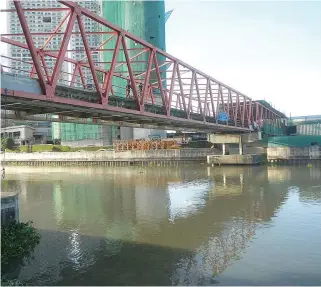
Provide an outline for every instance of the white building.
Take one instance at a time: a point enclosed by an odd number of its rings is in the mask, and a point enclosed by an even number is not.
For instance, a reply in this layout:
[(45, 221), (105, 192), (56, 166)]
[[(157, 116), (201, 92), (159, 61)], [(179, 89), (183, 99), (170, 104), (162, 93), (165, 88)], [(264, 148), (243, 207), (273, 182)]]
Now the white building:
[(4, 128), (1, 129), (1, 137), (8, 137), (13, 139), (15, 144), (18, 145), (25, 145), (32, 144), (34, 141), (34, 136), (35, 128), (29, 126), (23, 125), (19, 126), (12, 126)]
[(23, 124), (19, 125), (14, 125), (6, 127), (1, 127), (1, 137), (8, 137), (13, 138), (14, 142), (18, 145), (39, 144), (45, 144), (52, 141), (51, 131), (51, 127), (46, 126), (36, 122), (33, 122), (32, 125)]

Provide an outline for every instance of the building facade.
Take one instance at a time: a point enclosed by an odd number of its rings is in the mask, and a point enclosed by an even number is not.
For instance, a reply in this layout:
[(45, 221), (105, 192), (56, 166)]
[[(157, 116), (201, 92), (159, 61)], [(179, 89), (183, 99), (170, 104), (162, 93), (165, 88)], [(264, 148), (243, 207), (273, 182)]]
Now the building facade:
[(35, 128), (26, 125), (23, 125), (19, 126), (12, 126), (4, 128), (1, 129), (1, 138), (5, 137), (6, 138), (12, 138), (16, 146), (17, 145), (26, 145), (33, 144), (34, 142), (34, 136)]
[[(31, 33), (34, 32), (39, 32), (50, 33), (58, 26), (63, 17), (66, 12), (60, 11), (55, 11), (49, 12), (45, 11), (41, 12), (29, 11), (31, 12), (25, 12), (25, 16)], [(9, 45), (8, 56), (11, 58), (10, 63), (11, 70), (10, 72), (18, 74), (34, 76), (32, 73), (32, 65), (28, 62), (32, 61), (29, 51), (16, 46)], [(20, 1), (24, 9), (36, 9), (48, 7), (53, 7), (57, 8), (61, 7), (61, 4), (55, 0), (31, 0), (27, 1)], [(8, 34), (23, 34), (22, 29), (17, 13), (8, 13), (7, 24)], [(55, 50), (59, 50), (63, 35), (57, 35), (47, 44), (46, 49)], [(43, 34), (41, 35), (33, 36), (33, 42), (36, 47), (43, 47), (48, 37), (47, 35)], [(56, 61), (54, 58), (47, 57), (45, 60), (48, 70), (51, 72)], [(62, 69), (65, 73), (60, 81), (61, 84), (68, 78), (67, 73), (68, 67), (64, 62)], [(19, 35), (15, 36), (11, 36), (11, 39), (20, 42), (24, 42), (24, 36)], [(10, 0), (7, 4), (8, 9), (14, 9), (14, 3)]]
[[(53, 137), (50, 131), (50, 140), (60, 139), (66, 142), (75, 141), (80, 141), (91, 142), (95, 140), (103, 141), (103, 137), (109, 138), (108, 133), (102, 131), (101, 127), (97, 125), (93, 126), (82, 125), (69, 123), (53, 123), (51, 128)], [(24, 13), (31, 33), (36, 32), (49, 33), (55, 30), (65, 15), (66, 11), (46, 11), (40, 12), (31, 11)], [(8, 54), (11, 70), (8, 72), (28, 76), (36, 76), (32, 74), (32, 66), (27, 62), (32, 62), (31, 55), (27, 50), (11, 45), (9, 47)], [(68, 57), (79, 60), (86, 57), (82, 39), (80, 34), (73, 34), (70, 40), (68, 50)], [(31, 0), (27, 1), (20, 1), (24, 9), (35, 9), (52, 7), (60, 9), (61, 5), (57, 0)], [(17, 13), (8, 13), (7, 26), (8, 34), (23, 34)], [(72, 64), (63, 63), (62, 69), (63, 73), (59, 81), (59, 85), (68, 85), (71, 80), (73, 69)], [(77, 4), (90, 10), (96, 14), (101, 14), (101, 0), (93, 0), (91, 1), (77, 1)], [(56, 51), (60, 50), (63, 35), (58, 34), (46, 45), (46, 49)], [(95, 22), (88, 18), (84, 17), (83, 21), (86, 31), (93, 32), (97, 32), (99, 28)], [(97, 47), (101, 42), (101, 36), (96, 34), (87, 35), (87, 40), (90, 47)], [(33, 36), (34, 46), (38, 47), (44, 47), (48, 36), (43, 34), (38, 36)], [(50, 74), (56, 62), (55, 58), (46, 57), (45, 62)], [(83, 72), (84, 79), (87, 86), (93, 84), (90, 78), (90, 73), (89, 69), (84, 69)], [(93, 52), (92, 57), (95, 64), (98, 65), (100, 58), (98, 52)], [(19, 35), (10, 37), (11, 39), (24, 42), (24, 36)], [(9, 0), (7, 4), (7, 9), (14, 9), (13, 1)], [(6, 122), (6, 126), (15, 125), (15, 121), (10, 120)], [(75, 81), (75, 87), (80, 86), (80, 79)], [(79, 28), (76, 24), (73, 32), (79, 32)], [(25, 124), (22, 121), (18, 124)], [(36, 127), (39, 132), (40, 127)]]
[[(102, 1), (102, 17), (108, 21), (144, 40), (159, 48), (164, 51), (166, 51), (165, 39), (165, 23), (172, 11), (165, 16), (165, 4), (164, 0), (158, 1), (145, 1), (141, 0), (137, 1), (126, 1)], [(137, 128), (120, 127), (120, 139), (135, 139), (146, 138), (151, 135), (157, 135), (162, 137), (166, 137), (166, 131), (162, 130), (153, 130)], [(121, 97), (125, 97), (126, 80), (118, 78), (113, 78), (113, 84), (114, 94)], [(135, 65), (132, 70), (141, 71), (145, 71), (149, 54), (145, 53), (135, 58), (136, 61), (147, 61), (144, 63), (133, 63), (132, 66)], [(108, 68), (112, 57), (112, 53), (105, 53), (103, 58), (106, 63), (106, 68)], [(160, 68), (163, 86), (166, 87), (166, 68)], [(128, 75), (127, 69), (124, 64), (122, 68), (117, 70), (125, 76)], [(154, 90), (155, 102), (157, 104), (161, 104), (161, 98)], [(135, 49), (136, 45), (134, 42), (130, 42), (126, 44), (128, 49)], [(156, 74), (152, 72), (150, 76), (151, 81), (153, 82), (157, 81)], [(123, 53), (119, 53), (118, 60), (123, 62), (125, 61), (125, 57)], [(112, 130), (117, 130), (117, 127), (111, 127)], [(111, 133), (117, 135), (116, 131)]]
[[(147, 41), (165, 51), (165, 23), (170, 14), (165, 15), (165, 6), (164, 1), (109, 1), (93, 0), (91, 1), (77, 1), (77, 4), (90, 10), (94, 13), (102, 16), (110, 22)], [(52, 123), (52, 140), (59, 139), (65, 144), (84, 146), (85, 145), (110, 145), (115, 139), (146, 138), (150, 135), (159, 135), (166, 138), (166, 132), (162, 131), (128, 128), (124, 127), (91, 125), (67, 123)], [(31, 32), (52, 32), (59, 24), (65, 15), (66, 11), (34, 12), (24, 12)], [(32, 75), (32, 66), (26, 62), (31, 62), (31, 57), (29, 52), (18, 47), (11, 46), (9, 52), (9, 57), (13, 59), (10, 64), (12, 68), (11, 72), (26, 75)], [(86, 57), (82, 40), (80, 35), (72, 34), (68, 49), (68, 57), (79, 60)], [(30, 0), (28, 1), (21, 1), (23, 8), (34, 8), (61, 7), (61, 4), (55, 0)], [(16, 13), (9, 13), (8, 22), (8, 33), (13, 34), (23, 33)], [(67, 85), (71, 79), (74, 66), (64, 63), (62, 69), (63, 75), (59, 80), (60, 85)], [(46, 49), (53, 50), (59, 50), (62, 41), (63, 35), (57, 35), (47, 44)], [(98, 32), (100, 28), (95, 22), (85, 16), (83, 19), (86, 31), (93, 32)], [(90, 47), (98, 47), (103, 40), (100, 35), (96, 34), (87, 35), (87, 40)], [(103, 53), (103, 60), (98, 52), (93, 52), (92, 56), (94, 64), (99, 66), (101, 61), (110, 61), (111, 53)], [(39, 36), (33, 36), (34, 43), (36, 47), (42, 47), (44, 46), (48, 36), (43, 34)], [(93, 85), (89, 69), (84, 69), (83, 73), (85, 80), (87, 86)], [(120, 87), (118, 93), (125, 95), (125, 83), (113, 83), (113, 88), (117, 94), (117, 87)], [(51, 72), (56, 61), (56, 59), (47, 57), (46, 65)], [(12, 36), (12, 40), (22, 41), (24, 36)], [(8, 9), (14, 9), (13, 1), (8, 1)], [(75, 81), (75, 87), (80, 86), (80, 79)], [(74, 33), (79, 30), (78, 24), (74, 26)], [(162, 71), (162, 78), (166, 78), (166, 71)], [(143, 55), (141, 60), (147, 60), (147, 55)], [(156, 103), (160, 98), (155, 93)], [(151, 78), (156, 77), (152, 72)], [(141, 69), (145, 69), (143, 62)], [(167, 83), (163, 80), (165, 87)]]

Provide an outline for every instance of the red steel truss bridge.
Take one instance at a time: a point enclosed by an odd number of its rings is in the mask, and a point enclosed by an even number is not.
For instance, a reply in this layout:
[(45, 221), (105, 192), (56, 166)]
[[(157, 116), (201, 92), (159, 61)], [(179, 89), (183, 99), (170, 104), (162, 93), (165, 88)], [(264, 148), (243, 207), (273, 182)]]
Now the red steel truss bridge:
[[(143, 40), (114, 25), (108, 21), (71, 1), (57, 1), (62, 5), (54, 7), (24, 7), (26, 1), (13, 1), (13, 8), (1, 11), (19, 17), (20, 25), (14, 34), (1, 34), (1, 42), (13, 51), (20, 51), (23, 57), (6, 56), (2, 56), (1, 65), (1, 93), (2, 115), (4, 110), (8, 111), (7, 117), (19, 119), (48, 120), (66, 122), (90, 122), (96, 124), (110, 124), (136, 127), (195, 130), (206, 132), (248, 132), (252, 124), (257, 123), (259, 128), (265, 121), (281, 127), (281, 122), (286, 116), (269, 105), (256, 101)], [(40, 19), (51, 21), (46, 15), (54, 17), (55, 13), (62, 15), (59, 25), (51, 31), (36, 31), (30, 28), (32, 23)]]

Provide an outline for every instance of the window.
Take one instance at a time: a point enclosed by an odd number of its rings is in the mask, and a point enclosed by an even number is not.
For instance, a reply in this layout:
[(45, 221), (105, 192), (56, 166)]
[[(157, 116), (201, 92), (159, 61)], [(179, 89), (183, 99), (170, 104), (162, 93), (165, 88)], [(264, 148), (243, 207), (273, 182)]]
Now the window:
[(51, 23), (51, 19), (52, 21), (51, 16), (44, 16), (43, 18), (43, 22), (46, 23)]
[(16, 132), (13, 132), (13, 137), (16, 138), (20, 138), (20, 131)]

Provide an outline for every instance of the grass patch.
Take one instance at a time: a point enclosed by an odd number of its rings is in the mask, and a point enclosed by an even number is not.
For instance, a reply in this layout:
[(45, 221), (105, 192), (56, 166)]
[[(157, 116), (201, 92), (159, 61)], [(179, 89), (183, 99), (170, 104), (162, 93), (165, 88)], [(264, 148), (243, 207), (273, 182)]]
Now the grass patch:
[(71, 148), (67, 146), (56, 145), (52, 145), (48, 144), (49, 145), (43, 144), (45, 145), (33, 145), (29, 148), (28, 146), (20, 146), (19, 149), (20, 152), (28, 152), (30, 148), (31, 150), (31, 152), (66, 152), (70, 151)]
[(110, 150), (114, 149), (113, 148), (113, 146), (91, 146), (87, 147), (72, 147), (70, 151), (77, 151), (81, 150), (86, 151), (97, 151), (101, 149)]
[(31, 147), (25, 146), (19, 146), (14, 149), (7, 149), (4, 151), (8, 153), (23, 152), (68, 152), (87, 151), (97, 151), (101, 149), (108, 150), (112, 150), (114, 146), (99, 146), (79, 147), (72, 147), (60, 145), (43, 144), (41, 145), (32, 145)]

